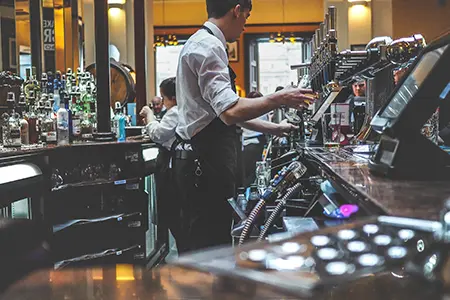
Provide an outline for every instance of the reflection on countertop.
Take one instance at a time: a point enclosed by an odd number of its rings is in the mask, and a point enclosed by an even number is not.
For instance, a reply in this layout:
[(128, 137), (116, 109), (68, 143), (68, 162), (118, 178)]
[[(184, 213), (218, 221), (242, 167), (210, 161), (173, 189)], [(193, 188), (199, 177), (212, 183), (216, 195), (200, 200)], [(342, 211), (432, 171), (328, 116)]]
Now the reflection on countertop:
[(283, 294), (274, 292), (264, 287), (255, 289), (237, 281), (233, 282), (205, 273), (173, 266), (155, 270), (144, 271), (143, 269), (129, 265), (119, 265), (101, 268), (79, 269), (71, 269), (58, 271), (46, 270), (35, 273), (15, 284), (0, 296), (0, 300), (29, 299), (37, 300), (60, 299), (75, 299), (96, 300), (119, 299), (127, 300), (136, 299), (153, 299), (157, 300), (172, 299), (251, 299), (250, 293), (258, 299), (279, 299)]
[(318, 164), (321, 169), (333, 180), (349, 189), (349, 191), (355, 193), (361, 202), (370, 202), (378, 208), (380, 213), (398, 216), (416, 218), (438, 220), (440, 210), (443, 206), (444, 201), (448, 199), (450, 195), (450, 185), (448, 181), (434, 181), (400, 180), (386, 178), (372, 174), (369, 170), (368, 165), (368, 157), (351, 153), (343, 149), (332, 151), (322, 148), (306, 148), (306, 155)]
[[(265, 284), (259, 284), (236, 277), (214, 275), (210, 273), (197, 271), (191, 268), (185, 268), (178, 266), (167, 266), (160, 269), (145, 271), (141, 268), (125, 265), (119, 265), (110, 267), (83, 269), (71, 269), (59, 271), (52, 271), (46, 270), (35, 273), (15, 284), (0, 296), (0, 300), (21, 300), (28, 299), (39, 300), (58, 299), (109, 300), (153, 299), (158, 300), (187, 299), (305, 299), (291, 291), (282, 291)], [(401, 300), (446, 299), (436, 289), (420, 280), (389, 272), (375, 276), (368, 276), (350, 284), (337, 286), (325, 291), (320, 291), (311, 299), (350, 300), (394, 299)]]

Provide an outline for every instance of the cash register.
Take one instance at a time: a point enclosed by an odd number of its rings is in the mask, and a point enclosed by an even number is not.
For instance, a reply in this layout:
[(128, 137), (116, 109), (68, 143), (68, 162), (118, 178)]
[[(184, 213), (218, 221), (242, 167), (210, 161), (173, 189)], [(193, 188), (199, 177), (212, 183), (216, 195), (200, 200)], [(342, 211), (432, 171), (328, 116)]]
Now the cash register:
[(450, 101), (450, 34), (447, 34), (426, 47), (392, 93), (389, 101), (380, 110), (370, 124), (374, 130), (382, 134), (380, 144), (377, 152), (371, 160), (369, 166), (372, 172), (390, 177), (409, 178), (413, 177), (427, 179), (450, 176), (450, 155), (444, 150), (421, 134), (421, 128), (441, 104)]

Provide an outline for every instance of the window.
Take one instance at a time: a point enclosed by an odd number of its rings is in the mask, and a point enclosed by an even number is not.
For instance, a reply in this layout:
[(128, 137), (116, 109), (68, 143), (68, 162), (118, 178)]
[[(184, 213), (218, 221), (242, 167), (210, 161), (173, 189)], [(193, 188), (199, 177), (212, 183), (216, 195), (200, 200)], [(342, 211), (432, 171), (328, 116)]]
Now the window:
[(183, 45), (176, 45), (178, 46), (156, 47), (156, 60), (155, 58), (156, 65), (156, 81), (157, 93), (159, 96), (159, 86), (162, 81), (170, 77), (176, 77), (179, 56), (182, 49)]
[(291, 70), (289, 66), (301, 63), (303, 58), (303, 42), (291, 43), (271, 43), (267, 41), (258, 41), (258, 62), (259, 76), (258, 80), (259, 91), (264, 95), (273, 93), (278, 86), (286, 86), (292, 83), (297, 84), (298, 82), (297, 70)]

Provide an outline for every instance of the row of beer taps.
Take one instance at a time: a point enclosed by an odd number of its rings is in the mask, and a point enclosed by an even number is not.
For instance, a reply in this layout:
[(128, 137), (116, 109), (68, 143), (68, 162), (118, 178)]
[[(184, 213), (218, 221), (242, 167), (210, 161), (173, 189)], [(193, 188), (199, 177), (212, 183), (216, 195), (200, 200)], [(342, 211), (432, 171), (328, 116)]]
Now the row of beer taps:
[(357, 51), (345, 50), (339, 53), (337, 45), (337, 32), (336, 28), (337, 20), (337, 12), (336, 7), (330, 6), (325, 16), (324, 22), (316, 29), (311, 41), (312, 56), (310, 62), (302, 66), (309, 68), (309, 79), (311, 88), (316, 92), (321, 93), (325, 96), (331, 92), (336, 86), (351, 80), (355, 76), (373, 73), (389, 64), (401, 65), (416, 57), (426, 45), (424, 37), (420, 34), (414, 34), (413, 36), (394, 40), (390, 37), (385, 36), (373, 38), (366, 46), (364, 50)]

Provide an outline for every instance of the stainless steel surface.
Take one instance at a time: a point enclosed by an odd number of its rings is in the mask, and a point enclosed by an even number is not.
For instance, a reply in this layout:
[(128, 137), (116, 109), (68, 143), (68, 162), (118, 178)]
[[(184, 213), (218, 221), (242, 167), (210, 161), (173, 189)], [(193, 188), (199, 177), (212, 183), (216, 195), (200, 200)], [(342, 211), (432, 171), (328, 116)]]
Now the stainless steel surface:
[(392, 41), (393, 41), (391, 37), (387, 36), (382, 36), (380, 37), (376, 37), (374, 38), (367, 44), (365, 49), (367, 50), (372, 49), (379, 49), (377, 48), (381, 45), (390, 45)]
[(321, 47), (323, 46), (326, 35), (325, 32), (325, 28), (324, 23), (321, 23), (319, 26), (319, 38), (321, 46)]
[(337, 18), (337, 11), (335, 6), (330, 6), (329, 8), (328, 6), (329, 22), (329, 29), (332, 30), (336, 30)]

